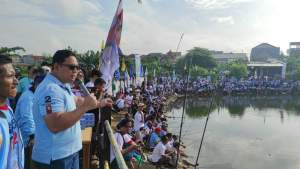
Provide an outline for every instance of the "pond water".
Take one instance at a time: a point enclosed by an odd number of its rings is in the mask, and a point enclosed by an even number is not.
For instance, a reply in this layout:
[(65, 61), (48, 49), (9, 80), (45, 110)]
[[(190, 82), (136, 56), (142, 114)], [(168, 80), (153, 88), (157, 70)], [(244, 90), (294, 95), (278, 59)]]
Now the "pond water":
[[(300, 167), (300, 97), (285, 96), (249, 97), (227, 97), (219, 97), (215, 98), (213, 104), (199, 160), (199, 168), (220, 169), (299, 169)], [(188, 161), (195, 163), (196, 158), (207, 114), (209, 108), (210, 98), (198, 98), (194, 97), (187, 100), (187, 110), (185, 116), (182, 133), (182, 140), (187, 147), (186, 151), (189, 156)], [(179, 133), (180, 123), (183, 104), (183, 99), (180, 99), (171, 105), (169, 113), (173, 118), (168, 118), (169, 127), (173, 133)]]

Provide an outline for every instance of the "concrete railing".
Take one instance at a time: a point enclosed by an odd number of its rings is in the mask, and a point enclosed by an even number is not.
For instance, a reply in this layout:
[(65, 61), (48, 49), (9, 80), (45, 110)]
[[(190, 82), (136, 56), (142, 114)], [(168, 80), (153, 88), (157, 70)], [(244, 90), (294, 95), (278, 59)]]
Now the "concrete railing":
[(119, 169), (128, 169), (128, 168), (123, 157), (123, 155), (122, 155), (118, 145), (115, 138), (111, 127), (108, 120), (107, 120), (103, 123), (105, 123), (105, 126), (109, 140), (114, 152), (117, 162)]

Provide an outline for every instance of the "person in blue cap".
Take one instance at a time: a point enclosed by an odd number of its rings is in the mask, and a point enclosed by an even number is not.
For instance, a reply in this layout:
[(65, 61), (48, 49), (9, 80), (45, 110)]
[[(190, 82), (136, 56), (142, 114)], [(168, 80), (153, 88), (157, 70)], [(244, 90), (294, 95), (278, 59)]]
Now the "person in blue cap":
[(79, 152), (82, 148), (80, 121), (81, 116), (86, 112), (92, 109), (99, 107), (112, 106), (112, 100), (107, 98), (99, 100), (92, 94), (84, 97), (77, 97), (73, 95), (70, 85), (74, 82), (80, 68), (74, 53), (68, 50), (58, 50), (54, 55), (52, 59), (53, 70), (47, 74), (45, 78), (37, 88), (34, 94), (33, 115), (36, 128), (35, 133), (35, 141), (32, 153), (32, 159), (37, 169), (79, 169)]
[(35, 126), (33, 118), (33, 102), (34, 94), (35, 90), (39, 84), (40, 83), (41, 83), (45, 76), (46, 75), (38, 75), (40, 76), (36, 76), (33, 82), (31, 87), (22, 94), (19, 99), (16, 106), (15, 115), (17, 123), (20, 128), (23, 141), (25, 149), (25, 169), (30, 169), (31, 154), (30, 151), (33, 145), (35, 129)]
[(14, 98), (17, 93), (17, 89), (18, 81), (15, 76), (15, 71), (13, 67), (11, 58), (5, 55), (0, 55), (0, 169), (24, 169), (24, 150), (20, 131), (18, 127), (12, 110), (8, 103), (8, 98)]

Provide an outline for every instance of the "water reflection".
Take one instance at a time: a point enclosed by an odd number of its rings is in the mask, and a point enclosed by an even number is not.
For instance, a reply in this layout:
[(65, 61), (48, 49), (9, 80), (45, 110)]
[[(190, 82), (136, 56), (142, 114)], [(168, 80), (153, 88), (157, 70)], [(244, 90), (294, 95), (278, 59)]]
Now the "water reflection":
[[(246, 107), (251, 107), (255, 110), (263, 111), (263, 110), (272, 108), (280, 110), (280, 117), (283, 123), (284, 119), (284, 114), (282, 110), (285, 110), (289, 114), (300, 115), (300, 101), (298, 101), (300, 97), (292, 96), (278, 96), (274, 97), (270, 96), (265, 96), (267, 97), (261, 96), (254, 97), (242, 96), (235, 97), (227, 96), (222, 97), (215, 97), (211, 110), (211, 112), (218, 111), (221, 109), (227, 109), (231, 117), (237, 117), (242, 118), (245, 113)], [(187, 106), (186, 113), (189, 117), (194, 118), (202, 118), (206, 116), (209, 110), (210, 100), (212, 98), (206, 98), (192, 97), (187, 100)], [(175, 108), (180, 109), (183, 105), (183, 99), (179, 99), (171, 105), (171, 108)]]
[[(260, 169), (295, 169), (300, 168), (300, 135), (298, 131), (300, 128), (300, 104), (299, 97), (291, 96), (261, 97), (254, 97), (241, 96), (237, 97), (216, 97), (212, 107), (211, 114), (208, 124), (203, 146), (200, 156), (199, 163), (201, 168), (220, 169), (251, 169), (255, 168)], [(209, 108), (210, 98), (189, 98), (187, 101), (187, 109), (183, 127), (183, 140), (187, 147), (186, 151), (190, 156), (189, 161), (194, 163), (198, 150), (207, 113)], [(182, 112), (183, 99), (180, 99), (170, 107), (170, 111), (174, 117), (180, 117)], [(173, 133), (179, 133), (180, 119), (176, 118), (168, 118), (169, 127)]]

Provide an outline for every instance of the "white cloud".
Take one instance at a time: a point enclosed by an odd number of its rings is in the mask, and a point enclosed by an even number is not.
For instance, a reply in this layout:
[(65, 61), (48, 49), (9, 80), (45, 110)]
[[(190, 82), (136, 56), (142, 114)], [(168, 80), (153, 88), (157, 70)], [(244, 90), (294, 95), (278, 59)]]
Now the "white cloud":
[(210, 19), (213, 21), (219, 23), (231, 24), (231, 25), (235, 24), (234, 18), (232, 16), (229, 16), (225, 17), (214, 17)]
[(235, 4), (246, 2), (253, 1), (251, 0), (185, 0), (186, 2), (190, 4), (194, 7), (202, 9), (223, 9), (228, 8)]
[(98, 4), (91, 1), (73, 0), (53, 0), (45, 1), (33, 0), (25, 2), (18, 0), (6, 0), (1, 3), (0, 10), (0, 22), (2, 23), (0, 29), (0, 44), (4, 46), (24, 46), (28, 53), (41, 54), (47, 52), (53, 53), (55, 50), (64, 48), (70, 46), (80, 51), (91, 49), (99, 49), (100, 43), (100, 39), (104, 39), (104, 30), (101, 30), (100, 24), (102, 20), (101, 8)]
[(86, 14), (96, 12), (100, 12), (100, 10), (96, 5), (91, 2), (83, 0), (53, 0), (43, 1), (35, 0), (31, 0), (32, 4), (44, 9), (50, 14), (52, 14), (61, 16), (69, 18), (74, 18), (79, 17)]

